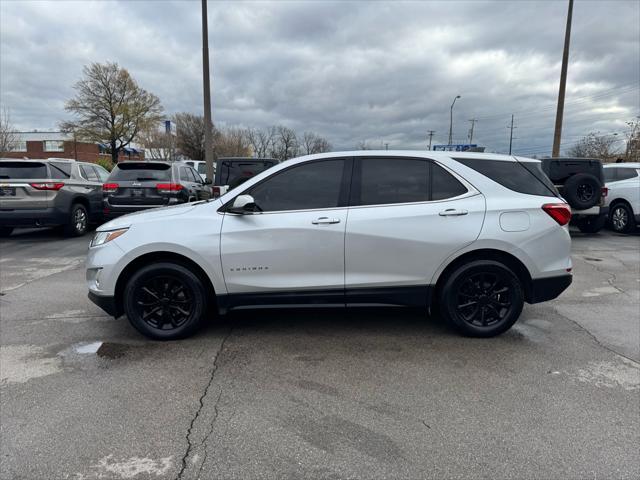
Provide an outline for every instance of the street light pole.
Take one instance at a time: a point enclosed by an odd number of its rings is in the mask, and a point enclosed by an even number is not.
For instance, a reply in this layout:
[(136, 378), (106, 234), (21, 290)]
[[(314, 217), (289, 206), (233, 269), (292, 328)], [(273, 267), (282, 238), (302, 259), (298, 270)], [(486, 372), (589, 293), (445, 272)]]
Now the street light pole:
[(207, 4), (207, 0), (202, 0), (202, 35), (203, 69), (204, 111), (205, 133), (204, 131), (205, 149), (206, 175), (207, 179), (213, 181), (214, 173), (214, 167), (215, 153), (213, 143), (213, 128), (211, 107), (210, 86), (209, 52), (208, 43), (208, 27)]
[(457, 99), (461, 98), (461, 96), (457, 95), (454, 99), (451, 105), (450, 112), (450, 124), (449, 133), (448, 144), (451, 145), (452, 143), (452, 114), (453, 108)]
[(559, 89), (553, 144), (552, 153), (552, 157), (559, 157), (560, 153), (561, 136), (562, 130), (563, 117), (566, 83), (568, 62), (571, 30), (573, 4), (573, 0), (569, 0), (565, 37), (562, 61), (561, 74)]

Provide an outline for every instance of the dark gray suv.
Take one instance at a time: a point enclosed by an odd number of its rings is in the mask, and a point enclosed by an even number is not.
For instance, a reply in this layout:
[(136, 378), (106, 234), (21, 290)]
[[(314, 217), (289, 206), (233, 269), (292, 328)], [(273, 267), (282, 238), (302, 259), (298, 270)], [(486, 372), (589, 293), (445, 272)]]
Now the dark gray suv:
[(33, 227), (62, 226), (67, 236), (78, 236), (85, 233), (90, 223), (99, 223), (102, 219), (102, 193), (101, 188), (109, 173), (106, 169), (94, 164), (63, 159), (30, 160), (0, 159), (0, 236), (9, 236), (15, 227)]

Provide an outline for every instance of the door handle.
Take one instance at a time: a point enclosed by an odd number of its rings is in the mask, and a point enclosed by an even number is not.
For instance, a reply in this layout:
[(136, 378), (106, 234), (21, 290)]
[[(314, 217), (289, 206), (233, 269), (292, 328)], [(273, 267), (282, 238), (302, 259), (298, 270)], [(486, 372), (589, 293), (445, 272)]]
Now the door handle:
[(336, 218), (323, 217), (319, 217), (318, 219), (312, 221), (312, 224), (316, 225), (329, 224), (335, 224), (340, 222), (340, 219)]
[(441, 216), (458, 216), (467, 215), (469, 211), (465, 210), (451, 209), (447, 209), (438, 213)]

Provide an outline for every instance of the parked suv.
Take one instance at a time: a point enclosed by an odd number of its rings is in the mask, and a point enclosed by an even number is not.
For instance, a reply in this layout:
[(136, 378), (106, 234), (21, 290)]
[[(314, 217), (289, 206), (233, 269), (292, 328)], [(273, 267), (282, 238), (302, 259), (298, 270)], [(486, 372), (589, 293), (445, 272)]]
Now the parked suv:
[(595, 233), (603, 228), (606, 222), (609, 208), (605, 203), (606, 192), (603, 168), (601, 160), (582, 158), (547, 158), (542, 160), (542, 169), (557, 188), (562, 196), (572, 208), (572, 222), (584, 233)]
[(135, 328), (151, 338), (172, 339), (192, 334), (206, 319), (208, 310), (222, 314), (236, 308), (311, 304), (321, 306), (381, 305), (413, 306), (427, 310), (438, 306), (442, 315), (463, 334), (481, 337), (495, 336), (509, 329), (519, 317), (525, 302), (532, 303), (553, 299), (572, 283), (569, 228), (570, 210), (541, 170), (539, 161), (508, 156), (446, 152), (360, 151), (312, 155), (283, 162), (252, 178), (219, 199), (158, 210), (114, 220), (100, 227), (89, 248), (86, 276), (90, 298), (112, 316), (126, 314)]
[(640, 225), (640, 163), (616, 163), (604, 165), (604, 171), (606, 186), (608, 189), (607, 204), (609, 207), (609, 224), (614, 231), (627, 233), (633, 231), (638, 223)]
[(211, 197), (211, 189), (192, 167), (182, 162), (173, 163), (152, 161), (142, 162), (132, 162), (128, 161), (119, 163), (112, 171), (103, 186), (104, 202), (104, 217), (111, 219), (129, 213), (141, 210), (207, 199)]
[(99, 165), (62, 159), (30, 160), (2, 159), (0, 163), (0, 236), (9, 236), (15, 227), (33, 227), (62, 226), (66, 235), (77, 236), (85, 233), (90, 223), (102, 221), (102, 198), (101, 185), (110, 173)]

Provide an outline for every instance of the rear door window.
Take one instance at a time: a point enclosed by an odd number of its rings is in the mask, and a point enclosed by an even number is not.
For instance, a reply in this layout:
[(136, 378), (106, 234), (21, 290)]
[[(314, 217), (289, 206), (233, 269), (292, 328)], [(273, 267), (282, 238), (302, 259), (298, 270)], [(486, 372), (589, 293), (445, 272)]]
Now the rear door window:
[(617, 168), (618, 172), (618, 180), (625, 180), (637, 177), (638, 175), (637, 171), (635, 169), (631, 168)]
[(111, 173), (109, 180), (118, 181), (135, 181), (139, 182), (144, 181), (171, 181), (171, 170), (169, 165), (161, 164), (151, 164), (129, 163), (124, 162), (118, 164)]
[(542, 171), (538, 162), (524, 162), (480, 159), (466, 158), (455, 158), (455, 160), (509, 189), (516, 192), (525, 194), (541, 196), (557, 196), (557, 191), (550, 181)]
[(617, 180), (617, 170), (619, 169), (613, 168), (605, 168), (604, 171), (605, 182), (612, 182)]
[(48, 170), (46, 164), (40, 162), (20, 161), (14, 162), (0, 162), (0, 179), (44, 179), (48, 178)]
[(431, 178), (431, 200), (442, 200), (459, 196), (468, 192), (466, 187), (452, 175), (439, 165), (432, 163)]
[(352, 205), (375, 205), (429, 201), (429, 172), (430, 162), (425, 159), (391, 158), (361, 158), (359, 170), (356, 175), (360, 180), (353, 192)]

